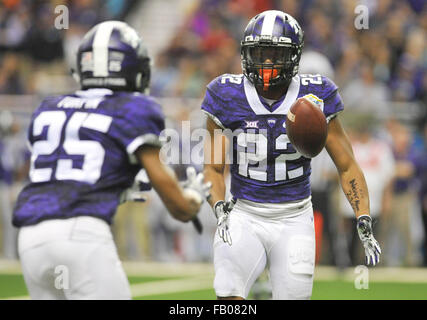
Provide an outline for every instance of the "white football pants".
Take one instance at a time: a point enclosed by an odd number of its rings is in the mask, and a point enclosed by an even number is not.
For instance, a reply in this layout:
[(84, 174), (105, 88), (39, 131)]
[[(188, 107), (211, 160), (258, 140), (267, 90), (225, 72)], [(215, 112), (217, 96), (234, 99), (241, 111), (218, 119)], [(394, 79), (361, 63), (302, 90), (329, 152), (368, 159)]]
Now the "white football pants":
[(214, 246), (214, 259), (215, 275), (214, 286), (217, 297), (223, 297), (238, 296), (246, 299), (253, 284), (267, 266), (272, 288), (272, 299), (310, 299), (312, 291), (315, 257), (315, 235), (311, 197), (297, 203), (287, 204), (261, 204), (243, 200), (238, 200), (229, 216), (229, 225), (232, 242), (231, 246), (219, 238), (218, 231), (215, 235)]
[(19, 230), (18, 248), (25, 281), (30, 295), (32, 299), (109, 299), (113, 300), (124, 299), (131, 299), (130, 287), (125, 273), (120, 262), (109, 225), (101, 219), (85, 216), (61, 220), (59, 219), (42, 221), (36, 225), (23, 227)]

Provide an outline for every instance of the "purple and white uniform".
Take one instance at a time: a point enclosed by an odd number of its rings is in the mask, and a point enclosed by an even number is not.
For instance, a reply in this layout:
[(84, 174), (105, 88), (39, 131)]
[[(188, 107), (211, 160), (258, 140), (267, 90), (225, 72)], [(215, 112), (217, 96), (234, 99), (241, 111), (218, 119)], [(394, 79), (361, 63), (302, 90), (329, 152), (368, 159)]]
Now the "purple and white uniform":
[[(107, 89), (89, 89), (73, 94), (46, 98), (33, 114), (28, 134), (28, 138), (32, 153), (30, 173), (31, 183), (24, 188), (18, 198), (14, 212), (13, 224), (19, 228), (18, 247), (25, 281), (31, 297), (37, 299), (131, 299), (131, 294), (129, 283), (120, 261), (110, 227), (122, 192), (133, 184), (135, 177), (141, 167), (134, 153), (143, 144), (159, 145), (159, 134), (164, 128), (164, 119), (159, 105), (149, 97), (138, 93), (112, 91)], [(58, 277), (64, 281), (58, 283)]]
[(234, 131), (242, 131), (233, 142), (233, 162), (230, 167), (231, 177), (231, 192), (235, 198), (242, 199), (263, 203), (278, 203), (289, 202), (304, 199), (310, 197), (310, 159), (304, 157), (296, 151), (287, 137), (285, 124), (287, 112), (295, 100), (303, 96), (311, 94), (323, 100), (323, 111), (328, 121), (343, 109), (343, 104), (335, 84), (329, 79), (319, 75), (298, 75), (293, 78), (288, 90), (287, 94), (270, 106), (263, 98), (258, 95), (254, 86), (242, 75), (225, 74), (212, 81), (208, 86), (205, 98), (202, 104), (202, 110), (217, 123), (220, 127)]
[(134, 154), (138, 147), (144, 144), (160, 145), (159, 134), (165, 128), (164, 119), (160, 106), (151, 98), (140, 93), (116, 92), (106, 89), (90, 89), (69, 95), (46, 98), (33, 114), (28, 133), (28, 140), (32, 150), (30, 176), (31, 183), (20, 193), (14, 212), (13, 223), (16, 227), (32, 225), (47, 219), (63, 219), (81, 216), (97, 217), (111, 224), (119, 202), (120, 194), (133, 183), (135, 177), (141, 167)]
[(294, 101), (306, 95), (322, 109), (328, 122), (343, 110), (343, 104), (335, 84), (327, 78), (319, 75), (296, 75), (292, 80), (286, 94), (280, 99), (270, 104), (258, 94), (253, 84), (243, 75), (224, 74), (212, 81), (208, 86), (201, 108), (218, 126), (225, 130), (230, 129), (232, 140), (232, 162), (230, 166), (231, 180), (231, 194), (238, 200), (228, 218), (232, 245), (223, 242), (217, 232), (214, 242), (214, 256), (215, 274), (214, 287), (218, 297), (238, 296), (246, 298), (254, 282), (268, 264), (272, 287), (273, 299), (309, 299), (311, 295), (315, 260), (315, 244), (313, 214), (310, 186), (311, 160), (298, 153), (287, 138), (285, 124), (287, 113)]

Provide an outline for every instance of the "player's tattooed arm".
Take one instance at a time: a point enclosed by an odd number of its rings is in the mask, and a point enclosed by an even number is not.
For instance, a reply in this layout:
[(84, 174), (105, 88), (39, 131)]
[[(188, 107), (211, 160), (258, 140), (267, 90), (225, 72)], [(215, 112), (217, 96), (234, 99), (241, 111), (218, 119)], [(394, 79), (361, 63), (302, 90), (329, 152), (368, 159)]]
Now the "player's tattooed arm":
[(206, 127), (209, 134), (205, 139), (204, 148), (204, 169), (205, 181), (212, 181), (211, 198), (208, 200), (210, 204), (213, 207), (217, 201), (224, 200), (226, 187), (224, 182), (227, 142), (225, 136), (218, 134), (222, 129), (212, 120), (208, 117)]
[(352, 207), (357, 218), (357, 230), (361, 241), (365, 249), (365, 263), (368, 265), (375, 265), (379, 263), (380, 259), (381, 249), (379, 244), (373, 235), (372, 222), (370, 214), (368, 188), (362, 171), (355, 159), (350, 142), (338, 119), (339, 118), (335, 118), (329, 122), (328, 132), (328, 136), (326, 144), (326, 148), (337, 168), (340, 178), (342, 188), (348, 200)]
[(331, 157), (334, 162), (339, 174), (340, 182), (343, 190), (357, 218), (362, 215), (369, 215), (370, 211), (369, 206), (369, 197), (366, 183), (363, 172), (355, 160), (351, 144), (337, 117), (328, 124), (328, 136), (326, 144), (326, 148)]

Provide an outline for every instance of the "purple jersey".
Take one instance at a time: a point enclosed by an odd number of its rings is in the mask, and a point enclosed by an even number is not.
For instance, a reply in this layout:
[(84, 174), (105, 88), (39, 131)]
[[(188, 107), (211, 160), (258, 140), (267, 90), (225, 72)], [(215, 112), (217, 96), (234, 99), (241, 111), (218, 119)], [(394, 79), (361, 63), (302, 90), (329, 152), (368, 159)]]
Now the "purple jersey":
[(343, 110), (343, 104), (336, 85), (328, 78), (318, 75), (298, 75), (293, 78), (285, 96), (275, 102), (270, 106), (265, 99), (259, 96), (254, 86), (247, 78), (242, 75), (226, 74), (218, 77), (209, 84), (201, 109), (218, 125), (224, 129), (230, 129), (233, 133), (233, 155), (230, 167), (231, 179), (231, 193), (235, 198), (265, 203), (279, 203), (299, 200), (309, 197), (311, 193), (310, 186), (311, 160), (298, 153), (289, 141), (286, 131), (285, 122), (287, 113), (294, 101), (299, 98), (307, 95), (321, 107), (328, 121)]
[(159, 135), (164, 128), (164, 119), (160, 106), (152, 99), (142, 94), (126, 92), (114, 92), (107, 89), (89, 89), (75, 94), (46, 98), (33, 114), (28, 133), (28, 138), (32, 153), (31, 157), (30, 182), (20, 194), (14, 210), (13, 224), (17, 227), (34, 224), (45, 219), (61, 219), (84, 215), (97, 217), (111, 223), (119, 202), (120, 193), (132, 185), (136, 175), (141, 168), (134, 152), (143, 144), (160, 145)]

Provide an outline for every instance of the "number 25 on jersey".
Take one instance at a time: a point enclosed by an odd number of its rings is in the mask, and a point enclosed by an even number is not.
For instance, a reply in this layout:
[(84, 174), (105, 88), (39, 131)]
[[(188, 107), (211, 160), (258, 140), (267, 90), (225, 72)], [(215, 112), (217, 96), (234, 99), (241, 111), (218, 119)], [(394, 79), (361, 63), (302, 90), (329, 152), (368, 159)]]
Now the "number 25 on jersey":
[[(36, 137), (41, 135), (47, 126), (47, 132), (46, 139), (35, 141), (32, 147), (30, 178), (31, 182), (36, 183), (45, 182), (53, 179), (60, 180), (73, 180), (93, 184), (97, 182), (101, 175), (101, 171), (105, 155), (105, 151), (100, 142), (96, 141), (79, 139), (79, 132), (81, 128), (85, 128), (105, 133), (108, 131), (112, 121), (112, 117), (100, 114), (81, 112), (76, 112), (72, 114), (68, 121), (65, 111), (44, 111), (37, 116), (33, 121), (32, 136)], [(50, 168), (36, 168), (36, 161), (42, 156), (52, 156), (61, 146), (62, 140), (62, 147), (67, 155), (72, 156), (78, 155), (83, 156), (83, 163), (81, 169), (77, 168), (73, 168), (73, 160), (53, 157), (53, 162), (56, 162), (56, 169)], [(65, 136), (62, 138), (63, 130)], [(49, 160), (49, 165), (53, 166)]]

